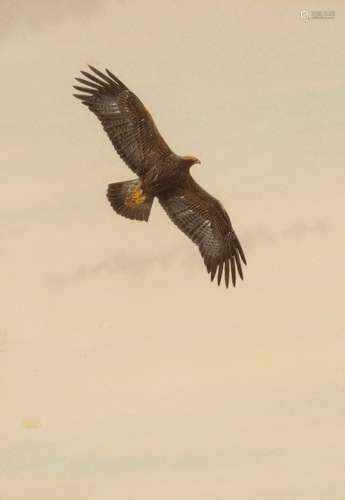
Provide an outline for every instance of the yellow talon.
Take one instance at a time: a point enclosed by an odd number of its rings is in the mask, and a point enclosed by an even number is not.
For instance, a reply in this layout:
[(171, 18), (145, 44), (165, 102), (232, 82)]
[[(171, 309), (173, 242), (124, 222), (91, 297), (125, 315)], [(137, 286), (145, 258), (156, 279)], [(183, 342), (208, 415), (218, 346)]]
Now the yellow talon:
[(138, 204), (136, 205), (143, 203), (146, 199), (145, 195), (143, 195), (143, 192), (140, 188), (139, 190), (132, 192), (128, 198), (128, 202), (127, 202), (129, 205), (134, 204)]

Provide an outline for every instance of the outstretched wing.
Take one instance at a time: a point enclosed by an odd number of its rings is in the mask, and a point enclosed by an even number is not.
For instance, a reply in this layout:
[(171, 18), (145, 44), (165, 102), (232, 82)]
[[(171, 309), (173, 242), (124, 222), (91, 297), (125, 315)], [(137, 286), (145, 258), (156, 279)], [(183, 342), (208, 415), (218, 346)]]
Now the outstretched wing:
[(120, 156), (137, 175), (141, 176), (155, 163), (172, 152), (160, 134), (150, 114), (138, 98), (116, 77), (108, 69), (105, 74), (94, 68), (89, 66), (96, 75), (82, 71), (80, 72), (88, 79), (76, 78), (76, 80), (84, 86), (73, 86), (82, 94), (73, 94), (78, 98), (96, 115), (101, 122), (113, 145)]
[(189, 176), (187, 181), (184, 185), (173, 188), (159, 196), (160, 203), (172, 221), (198, 246), (212, 281), (218, 271), (217, 277), (219, 286), (224, 271), (226, 288), (229, 286), (230, 269), (233, 286), (236, 286), (236, 271), (243, 280), (241, 261), (246, 264), (245, 256), (239, 241), (233, 229), (228, 215), (218, 200), (214, 198), (204, 190)]

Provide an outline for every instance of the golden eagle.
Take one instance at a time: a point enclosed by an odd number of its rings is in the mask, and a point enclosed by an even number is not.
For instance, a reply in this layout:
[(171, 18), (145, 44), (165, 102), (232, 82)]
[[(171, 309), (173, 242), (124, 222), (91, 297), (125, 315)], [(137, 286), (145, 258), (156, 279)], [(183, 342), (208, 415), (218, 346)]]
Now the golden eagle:
[(118, 154), (137, 175), (137, 179), (124, 182), (113, 183), (108, 186), (107, 197), (114, 210), (127, 218), (148, 221), (153, 201), (156, 197), (174, 224), (186, 234), (191, 240), (197, 244), (212, 282), (216, 274), (219, 286), (224, 271), (226, 288), (229, 286), (230, 269), (233, 286), (236, 284), (236, 270), (243, 280), (241, 261), (246, 264), (245, 255), (231, 224), (229, 217), (220, 202), (199, 186), (190, 174), (190, 167), (201, 162), (193, 156), (179, 156), (172, 151), (160, 134), (150, 114), (136, 95), (132, 92), (109, 70), (103, 73), (89, 65), (92, 74), (81, 70), (85, 78), (75, 78), (83, 86), (73, 86), (82, 94), (73, 94), (98, 117)]

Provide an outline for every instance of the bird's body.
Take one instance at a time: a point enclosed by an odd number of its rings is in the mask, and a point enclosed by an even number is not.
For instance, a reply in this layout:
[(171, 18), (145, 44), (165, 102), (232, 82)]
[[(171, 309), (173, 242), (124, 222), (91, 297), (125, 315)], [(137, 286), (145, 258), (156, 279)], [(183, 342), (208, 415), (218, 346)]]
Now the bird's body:
[(191, 160), (187, 160), (182, 157), (172, 153), (165, 157), (145, 173), (142, 178), (143, 185), (143, 189), (154, 196), (162, 194), (167, 190), (179, 185), (187, 180)]
[(116, 213), (132, 219), (148, 221), (154, 197), (157, 197), (161, 205), (172, 221), (198, 246), (212, 280), (217, 275), (219, 285), (223, 274), (228, 288), (230, 271), (233, 285), (236, 285), (236, 270), (242, 279), (241, 259), (246, 264), (244, 253), (233, 229), (228, 215), (219, 201), (213, 197), (197, 184), (190, 174), (191, 166), (201, 161), (192, 156), (179, 156), (172, 151), (160, 134), (150, 114), (141, 102), (117, 77), (107, 70), (105, 74), (90, 66), (94, 74), (81, 72), (87, 79), (76, 78), (83, 86), (74, 87), (83, 94), (75, 94), (99, 119), (119, 155), (136, 174), (139, 178), (129, 181), (110, 184), (108, 188), (107, 197)]

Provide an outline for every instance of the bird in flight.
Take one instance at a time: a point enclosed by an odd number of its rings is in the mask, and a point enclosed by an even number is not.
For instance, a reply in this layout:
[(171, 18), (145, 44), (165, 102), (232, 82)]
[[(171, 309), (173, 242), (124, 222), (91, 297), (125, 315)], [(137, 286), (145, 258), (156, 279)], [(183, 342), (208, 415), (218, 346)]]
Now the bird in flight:
[(130, 219), (148, 221), (153, 201), (156, 197), (172, 222), (198, 246), (212, 282), (216, 275), (219, 286), (224, 275), (225, 286), (229, 287), (230, 273), (233, 286), (235, 286), (237, 273), (243, 279), (241, 261), (246, 265), (246, 260), (243, 250), (231, 224), (230, 218), (220, 202), (197, 184), (190, 173), (190, 167), (201, 162), (193, 156), (179, 156), (172, 151), (159, 132), (151, 115), (136, 95), (125, 86), (113, 73), (106, 69), (104, 73), (89, 65), (91, 72), (81, 71), (84, 78), (75, 78), (81, 85), (73, 86), (79, 93), (74, 95), (97, 116), (119, 156), (138, 177), (132, 180), (108, 184), (107, 197), (113, 209), (119, 214)]

